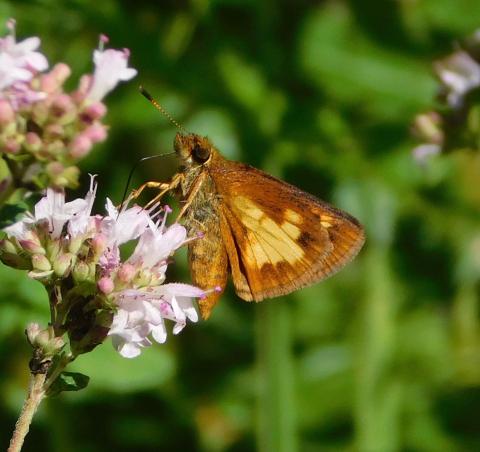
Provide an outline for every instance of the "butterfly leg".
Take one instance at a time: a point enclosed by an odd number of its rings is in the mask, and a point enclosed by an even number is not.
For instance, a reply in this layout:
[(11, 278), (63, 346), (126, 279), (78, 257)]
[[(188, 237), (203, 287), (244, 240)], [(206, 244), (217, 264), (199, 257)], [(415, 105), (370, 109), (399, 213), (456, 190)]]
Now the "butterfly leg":
[(134, 200), (138, 198), (143, 191), (148, 188), (155, 188), (161, 191), (151, 200), (146, 204), (145, 208), (147, 209), (160, 200), (166, 192), (170, 191), (177, 187), (183, 178), (182, 174), (178, 173), (173, 177), (171, 181), (167, 183), (165, 182), (150, 181), (143, 184), (138, 189), (134, 190), (130, 196), (130, 200)]
[(198, 193), (201, 187), (205, 180), (206, 175), (205, 173), (201, 173), (197, 178), (194, 183), (185, 201), (184, 200), (185, 203), (180, 211), (176, 220), (178, 222), (183, 216), (187, 210), (190, 206), (193, 200)]

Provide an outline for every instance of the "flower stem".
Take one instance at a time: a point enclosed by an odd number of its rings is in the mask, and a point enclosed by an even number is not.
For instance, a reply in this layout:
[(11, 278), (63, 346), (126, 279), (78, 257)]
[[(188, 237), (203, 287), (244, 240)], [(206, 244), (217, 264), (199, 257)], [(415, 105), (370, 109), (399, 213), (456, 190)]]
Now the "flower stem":
[(256, 307), (257, 353), (258, 377), (258, 413), (257, 436), (257, 449), (261, 452), (293, 452), (298, 451), (296, 425), (292, 347), (290, 317), (290, 307), (285, 303), (278, 303), (266, 302)]
[(23, 406), (19, 417), (16, 423), (14, 432), (9, 445), (8, 452), (17, 452), (21, 450), (25, 438), (28, 432), (34, 415), (38, 407), (45, 396), (45, 392), (43, 387), (46, 377), (46, 373), (40, 373), (36, 374), (32, 374), (29, 391)]

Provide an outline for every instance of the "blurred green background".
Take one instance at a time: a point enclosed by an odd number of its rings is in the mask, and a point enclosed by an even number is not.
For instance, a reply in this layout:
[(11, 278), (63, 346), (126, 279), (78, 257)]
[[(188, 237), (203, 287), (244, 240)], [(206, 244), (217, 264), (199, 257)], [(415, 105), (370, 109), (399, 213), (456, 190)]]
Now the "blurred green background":
[[(110, 138), (82, 162), (82, 194), (88, 187), (87, 172), (99, 174), (100, 190), (96, 207), (99, 211), (107, 194), (119, 203), (130, 170), (140, 157), (171, 151), (175, 129), (138, 94), (137, 85), (142, 82), (187, 130), (208, 135), (226, 156), (258, 166), (356, 215), (366, 226), (367, 244), (357, 259), (336, 277), (285, 298), (256, 305), (240, 302), (230, 289), (208, 322), (192, 325), (162, 346), (156, 344), (134, 360), (121, 359), (108, 342), (78, 360), (74, 368), (92, 377), (88, 389), (47, 401), (41, 408), (26, 442), (25, 451), (226, 451), (230, 452), (399, 451), (480, 451), (480, 326), (479, 322), (480, 232), (480, 154), (467, 149), (437, 158), (422, 168), (412, 160), (409, 127), (415, 114), (433, 107), (437, 85), (431, 74), (431, 61), (453, 50), (455, 41), (480, 27), (479, 0), (397, 0), (289, 1), (217, 0), (165, 1), (18, 0), (0, 3), (0, 22), (15, 16), (19, 38), (38, 34), (50, 62), (64, 61), (73, 67), (72, 89), (81, 73), (91, 71), (91, 53), (102, 31), (110, 37), (110, 47), (128, 47), (140, 76), (108, 96)], [(24, 396), (30, 351), (22, 331), (28, 321), (48, 321), (47, 297), (40, 285), (3, 266), (0, 270), (1, 445), (7, 444)], [(147, 180), (166, 180), (176, 171), (174, 157), (144, 164), (134, 176), (136, 186)], [(185, 255), (170, 268), (171, 280), (188, 281)]]

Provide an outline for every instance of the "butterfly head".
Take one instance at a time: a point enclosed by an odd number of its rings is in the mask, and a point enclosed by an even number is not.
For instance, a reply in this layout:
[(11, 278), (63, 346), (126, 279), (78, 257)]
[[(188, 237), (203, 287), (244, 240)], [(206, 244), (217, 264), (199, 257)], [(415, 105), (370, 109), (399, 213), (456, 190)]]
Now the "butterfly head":
[(198, 166), (202, 166), (210, 160), (214, 151), (213, 145), (211, 143), (207, 138), (191, 133), (187, 134), (177, 133), (174, 143), (174, 150), (187, 167)]

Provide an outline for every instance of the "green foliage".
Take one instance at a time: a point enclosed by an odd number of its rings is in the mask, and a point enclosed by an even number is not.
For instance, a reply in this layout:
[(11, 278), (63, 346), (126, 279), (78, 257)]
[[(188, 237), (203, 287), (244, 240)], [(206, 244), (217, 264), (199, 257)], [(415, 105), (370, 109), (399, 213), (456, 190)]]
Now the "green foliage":
[[(40, 196), (33, 195), (28, 197), (23, 197), (22, 199), (15, 203), (4, 204), (0, 209), (0, 230), (20, 220), (24, 215), (28, 211), (32, 211), (33, 207), (40, 198)], [(16, 193), (12, 196), (16, 197)]]
[(47, 393), (49, 397), (50, 396), (54, 396), (66, 391), (69, 392), (82, 390), (82, 389), (86, 388), (89, 382), (90, 378), (85, 375), (80, 373), (66, 372), (62, 372), (56, 379), (50, 387)]
[[(119, 358), (108, 342), (78, 359), (73, 369), (93, 378), (87, 390), (58, 397), (41, 411), (24, 450), (81, 451), (111, 450), (268, 451), (467, 451), (480, 449), (478, 425), (480, 394), (479, 256), (480, 151), (465, 149), (434, 159), (422, 168), (412, 159), (409, 129), (415, 114), (434, 107), (436, 83), (431, 74), (431, 61), (451, 51), (455, 42), (480, 26), (478, 0), (440, 0), (381, 2), (355, 0), (250, 2), (194, 0), (190, 2), (41, 1), (0, 2), (0, 20), (15, 16), (20, 36), (40, 35), (50, 62), (61, 60), (73, 65), (72, 86), (76, 84), (75, 75), (90, 68), (90, 54), (100, 32), (109, 35), (112, 47), (129, 47), (139, 78), (121, 87), (106, 100), (109, 110), (106, 120), (111, 126), (109, 140), (82, 162), (82, 195), (88, 184), (87, 172), (99, 174), (99, 200), (108, 195), (119, 203), (130, 168), (142, 157), (171, 151), (175, 129), (136, 92), (140, 82), (189, 130), (208, 135), (227, 156), (256, 165), (354, 214), (366, 225), (367, 243), (360, 256), (341, 273), (323, 283), (261, 306), (239, 302), (232, 291), (224, 297), (210, 320), (191, 327), (132, 361)], [(21, 332), (28, 321), (46, 321), (49, 309), (42, 286), (5, 267), (0, 268), (0, 324), (2, 376), (2, 442), (6, 444), (19, 409), (18, 389), (26, 386), (28, 354)], [(177, 168), (174, 158), (163, 158), (141, 166), (134, 176), (136, 186), (147, 180), (167, 180)], [(188, 280), (185, 259), (179, 257), (170, 275), (173, 281)]]

